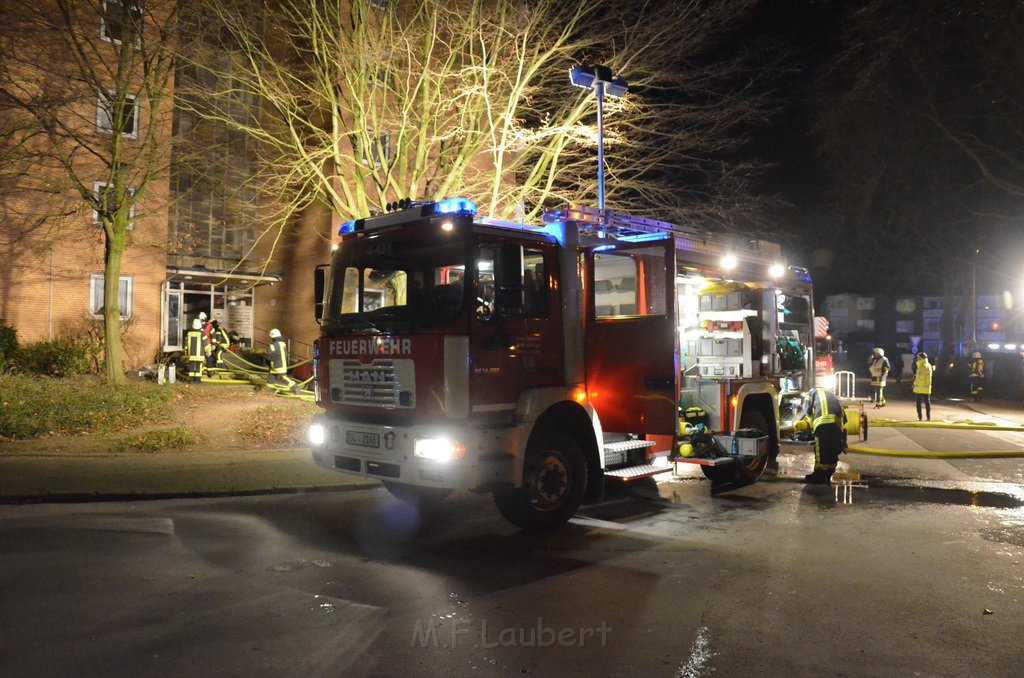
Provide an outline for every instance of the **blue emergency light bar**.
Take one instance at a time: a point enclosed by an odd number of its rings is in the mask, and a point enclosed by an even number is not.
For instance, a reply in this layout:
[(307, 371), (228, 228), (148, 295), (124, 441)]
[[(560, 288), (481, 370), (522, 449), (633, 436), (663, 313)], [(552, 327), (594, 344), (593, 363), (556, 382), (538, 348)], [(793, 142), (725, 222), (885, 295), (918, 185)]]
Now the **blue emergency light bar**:
[(433, 202), (408, 202), (406, 208), (385, 214), (347, 221), (340, 225), (338, 232), (339, 236), (357, 231), (374, 229), (389, 226), (394, 226), (409, 222), (440, 215), (465, 216), (475, 216), (477, 212), (477, 207), (470, 199), (459, 197)]

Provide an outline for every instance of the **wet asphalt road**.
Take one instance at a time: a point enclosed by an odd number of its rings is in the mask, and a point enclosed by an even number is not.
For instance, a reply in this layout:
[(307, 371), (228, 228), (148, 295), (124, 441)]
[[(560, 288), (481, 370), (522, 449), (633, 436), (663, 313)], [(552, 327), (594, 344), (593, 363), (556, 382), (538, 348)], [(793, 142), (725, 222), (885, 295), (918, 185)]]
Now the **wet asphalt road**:
[[(693, 474), (665, 482), (635, 484), (585, 511), (561, 531), (545, 535), (522, 535), (498, 517), (487, 497), (456, 496), (421, 514), (376, 489), (330, 494), (73, 505), (0, 506), (0, 676), (74, 675), (195, 676), (914, 676), (1018, 676), (1024, 628), (1024, 503), (1021, 459), (953, 462), (844, 456), (841, 470), (862, 480), (848, 494), (795, 482), (810, 467), (806, 447), (786, 446), (779, 475), (742, 490), (711, 497), (707, 481)], [(962, 440), (956, 432), (878, 430), (872, 443), (907, 435), (906, 444), (1006, 446), (1015, 440)]]

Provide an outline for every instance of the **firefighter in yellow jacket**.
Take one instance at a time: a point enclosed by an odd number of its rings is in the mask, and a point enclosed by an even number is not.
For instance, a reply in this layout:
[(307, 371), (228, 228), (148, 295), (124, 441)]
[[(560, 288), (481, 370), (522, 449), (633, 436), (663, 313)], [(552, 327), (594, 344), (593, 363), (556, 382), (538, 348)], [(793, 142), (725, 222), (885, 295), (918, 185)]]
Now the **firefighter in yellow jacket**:
[(972, 401), (979, 402), (982, 400), (984, 387), (985, 375), (985, 367), (984, 360), (980, 352), (974, 352), (969, 367), (969, 378)]
[(926, 352), (921, 351), (916, 354), (914, 366), (914, 380), (912, 389), (916, 398), (916, 408), (919, 421), (922, 421), (922, 405), (924, 405), (926, 418), (930, 421), (931, 408), (930, 395), (932, 391), (932, 380), (934, 367), (928, 360)]
[(886, 403), (884, 395), (884, 390), (890, 368), (890, 364), (882, 348), (876, 347), (873, 352), (868, 361), (868, 365), (871, 378), (870, 384), (872, 389), (872, 398), (875, 408), (885, 407)]
[(839, 454), (846, 449), (845, 413), (837, 396), (832, 392), (816, 386), (805, 395), (805, 416), (794, 425), (797, 430), (812, 430), (814, 438), (815, 462), (813, 473), (804, 476), (804, 481), (809, 484), (828, 484), (837, 466)]
[(287, 347), (286, 342), (278, 329), (275, 328), (270, 331), (269, 336), (271, 341), (267, 351), (267, 359), (269, 363), (269, 377), (268, 382), (272, 384), (288, 384), (290, 381), (286, 375), (287, 371)]
[(204, 348), (203, 327), (203, 322), (198, 318), (193, 321), (192, 328), (186, 334), (186, 345), (188, 365), (187, 372), (188, 378), (190, 383), (200, 383), (204, 364), (206, 359)]

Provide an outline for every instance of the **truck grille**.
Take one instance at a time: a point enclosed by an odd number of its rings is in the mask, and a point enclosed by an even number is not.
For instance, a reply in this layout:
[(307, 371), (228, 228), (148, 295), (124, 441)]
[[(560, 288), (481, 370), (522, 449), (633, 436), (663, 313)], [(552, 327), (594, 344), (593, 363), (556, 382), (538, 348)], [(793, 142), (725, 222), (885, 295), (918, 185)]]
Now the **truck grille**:
[(336, 403), (347, 405), (387, 408), (412, 408), (415, 404), (414, 372), (412, 360), (398, 359), (378, 359), (368, 363), (347, 359), (331, 361), (331, 400)]

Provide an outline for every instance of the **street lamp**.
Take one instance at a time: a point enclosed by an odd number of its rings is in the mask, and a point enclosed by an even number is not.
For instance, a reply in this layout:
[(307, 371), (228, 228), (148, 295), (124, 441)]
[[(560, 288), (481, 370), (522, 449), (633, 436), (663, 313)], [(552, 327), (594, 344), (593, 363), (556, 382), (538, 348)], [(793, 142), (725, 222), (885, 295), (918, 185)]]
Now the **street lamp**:
[(597, 100), (598, 158), (598, 208), (603, 211), (605, 206), (604, 195), (604, 163), (603, 140), (603, 99), (605, 95), (618, 98), (626, 94), (628, 87), (626, 80), (619, 76), (613, 76), (609, 67), (598, 65), (576, 65), (570, 69), (570, 79), (573, 85), (587, 89), (594, 89)]

